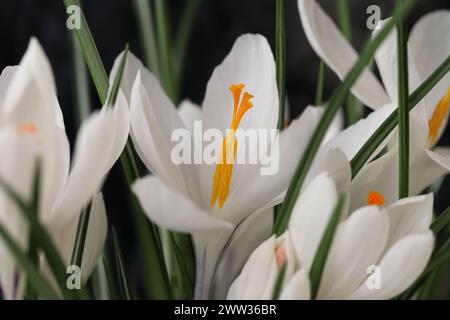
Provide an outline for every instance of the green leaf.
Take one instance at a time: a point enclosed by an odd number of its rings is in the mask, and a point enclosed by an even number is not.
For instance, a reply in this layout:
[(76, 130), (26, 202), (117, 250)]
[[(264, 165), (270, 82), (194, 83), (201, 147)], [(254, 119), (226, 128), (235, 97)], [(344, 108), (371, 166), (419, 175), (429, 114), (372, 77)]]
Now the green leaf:
[(128, 300), (132, 300), (132, 297), (131, 292), (129, 288), (126, 270), (125, 271), (125, 266), (123, 260), (122, 252), (120, 248), (120, 246), (116, 233), (115, 229), (113, 226), (112, 230), (114, 246), (115, 253), (116, 269), (118, 277), (120, 290), (122, 298), (123, 299)]
[(78, 221), (77, 230), (75, 238), (74, 245), (72, 252), (71, 261), (71, 265), (75, 265), (81, 268), (87, 233), (90, 217), (91, 203), (85, 208), (84, 208), (82, 213), (81, 213)]
[(176, 298), (183, 299), (192, 299), (193, 295), (194, 284), (192, 276), (186, 266), (186, 262), (182, 252), (178, 246), (173, 234), (174, 233), (169, 233), (170, 239), (171, 248), (171, 252), (173, 255), (175, 261), (174, 265), (176, 269), (175, 276), (179, 286), (180, 290)]
[(118, 92), (119, 92), (122, 79), (123, 73), (125, 69), (127, 58), (129, 46), (127, 43), (126, 45), (122, 55), (119, 67), (111, 88), (106, 102), (106, 106), (114, 106), (115, 103), (117, 98)]
[(331, 247), (335, 232), (341, 216), (343, 209), (345, 201), (345, 195), (341, 195), (334, 209), (327, 226), (325, 230), (320, 243), (313, 260), (309, 274), (311, 283), (311, 295), (312, 299), (316, 299), (317, 294), (319, 289), (322, 276), (326, 263), (329, 251)]
[(178, 102), (178, 98), (176, 94), (174, 84), (173, 61), (169, 27), (169, 17), (167, 5), (167, 0), (155, 0), (155, 17), (157, 37), (158, 43), (159, 57), (161, 76), (161, 81), (165, 91), (172, 101), (176, 103)]
[(284, 0), (276, 0), (276, 75), (278, 91), (279, 99), (279, 106), (278, 129), (282, 131), (285, 126), (285, 113), (286, 75), (286, 65), (285, 42), (285, 5)]
[[(377, 129), (358, 152), (351, 161), (352, 173), (352, 177), (354, 178), (371, 156), (385, 139), (387, 138), (390, 133), (398, 125), (398, 110), (396, 109)], [(450, 55), (411, 95), (410, 94), (408, 101), (409, 111), (411, 111), (425, 96), (450, 70)]]
[(321, 60), (319, 65), (318, 78), (316, 90), (315, 105), (315, 106), (319, 106), (322, 104), (323, 98), (324, 78), (324, 64), (323, 60)]
[(154, 27), (154, 22), (152, 9), (150, 3), (151, 0), (134, 0), (133, 2), (135, 13), (138, 19), (138, 26), (140, 34), (141, 43), (143, 44), (144, 54), (146, 66), (154, 73), (156, 77), (160, 78), (160, 74), (158, 53), (156, 45), (156, 39)]
[[(158, 228), (149, 222), (139, 205), (138, 201), (130, 189), (130, 185), (140, 176), (134, 150), (129, 140), (120, 158), (122, 168), (127, 184), (127, 193), (129, 197), (132, 208), (133, 220), (139, 244), (140, 251), (144, 259), (146, 270), (152, 270), (145, 279), (146, 281), (146, 289), (150, 298), (157, 298), (162, 299), (170, 297), (169, 281), (158, 239)], [(73, 30), (76, 34), (92, 77), (96, 85), (97, 91), (102, 104), (106, 103), (109, 86), (108, 79), (97, 49), (91, 34), (86, 20), (81, 9), (81, 28)], [(63, 0), (66, 8), (72, 5), (80, 6), (78, 0)]]
[(26, 273), (28, 282), (33, 289), (38, 295), (40, 297), (44, 299), (58, 299), (58, 296), (51, 286), (44, 278), (41, 274), (39, 269), (33, 262), (20, 248), (9, 234), (2, 224), (0, 224), (0, 236), (2, 239), (4, 244), (8, 247), (9, 251), (14, 257), (17, 262)]
[(443, 229), (450, 224), (450, 207), (448, 207), (444, 212), (440, 214), (436, 220), (434, 220), (430, 227), (431, 229), (434, 233), (436, 235)]
[(103, 252), (92, 277), (92, 285), (95, 299), (100, 300), (106, 300), (117, 299), (117, 291), (113, 279), (110, 264), (106, 252)]
[(278, 300), (280, 296), (284, 279), (287, 267), (287, 263), (285, 262), (284, 262), (278, 272), (277, 276), (273, 290), (272, 295), (272, 300)]
[(346, 98), (351, 88), (370, 61), (375, 52), (378, 47), (393, 28), (399, 19), (404, 16), (415, 0), (407, 0), (396, 6), (391, 18), (375, 37), (365, 45), (358, 60), (344, 79), (333, 93), (325, 110), (315, 130), (297, 167), (286, 194), (286, 196), (279, 213), (277, 215), (277, 220), (274, 225), (274, 233), (278, 235), (282, 234), (286, 228), (296, 200), (300, 192), (301, 188), (329, 126), (333, 120), (335, 115)]
[[(409, 121), (408, 98), (409, 89), (408, 88), (408, 67), (407, 44), (407, 40), (406, 19), (404, 18), (397, 23), (398, 73), (398, 109), (399, 133), (398, 137), (399, 153), (399, 198), (407, 197), (409, 193)], [(398, 3), (404, 0), (397, 0)]]

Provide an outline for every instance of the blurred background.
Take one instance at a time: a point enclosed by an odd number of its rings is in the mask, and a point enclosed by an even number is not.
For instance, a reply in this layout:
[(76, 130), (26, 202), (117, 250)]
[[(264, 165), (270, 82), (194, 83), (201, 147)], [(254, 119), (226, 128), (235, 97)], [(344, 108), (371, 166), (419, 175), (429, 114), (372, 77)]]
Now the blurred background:
[[(236, 38), (243, 33), (259, 33), (265, 36), (274, 50), (275, 38), (275, 0), (201, 0), (188, 46), (180, 99), (188, 98), (199, 104), (202, 102), (206, 84), (214, 68), (227, 54)], [(65, 118), (65, 124), (72, 147), (77, 129), (75, 120), (73, 87), (74, 83), (73, 61), (71, 51), (71, 40), (66, 25), (66, 13), (62, 0), (16, 0), (14, 1), (2, 1), (2, 9), (0, 13), (0, 68), (18, 63), (26, 48), (30, 37), (36, 36), (46, 51), (54, 71), (60, 104)], [(105, 67), (109, 71), (115, 58), (127, 42), (136, 55), (143, 58), (133, 0), (84, 0), (82, 5)], [(304, 107), (314, 102), (319, 64), (319, 60), (306, 40), (299, 17), (296, 0), (286, 0), (286, 28), (287, 94), (290, 105), (291, 118), (296, 117)], [(123, 179), (120, 168), (116, 166), (105, 183), (104, 192), (110, 223), (117, 228), (122, 241), (125, 258), (132, 272), (140, 263), (133, 257), (135, 250), (131, 224), (127, 209), (127, 199), (123, 187)], [(395, 1), (391, 0), (380, 1), (370, 0), (348, 0), (350, 7), (353, 46), (359, 50), (370, 33), (366, 26), (367, 15), (366, 10), (369, 5), (376, 4), (380, 6), (383, 18), (387, 17)], [(409, 27), (422, 15), (437, 9), (450, 8), (450, 2), (446, 0), (418, 0), (408, 18)], [(172, 38), (176, 37), (181, 17), (187, 1), (183, 0), (167, 0), (170, 13), (170, 34)], [(450, 205), (450, 182), (447, 178), (437, 197), (435, 212), (440, 212)], [(324, 99), (326, 100), (338, 82), (337, 77), (327, 69), (325, 75)], [(336, 1), (332, 0), (318, 1), (336, 22)], [(91, 82), (92, 103), (97, 108), (101, 107)], [(440, 141), (445, 145), (450, 145), (448, 131)]]

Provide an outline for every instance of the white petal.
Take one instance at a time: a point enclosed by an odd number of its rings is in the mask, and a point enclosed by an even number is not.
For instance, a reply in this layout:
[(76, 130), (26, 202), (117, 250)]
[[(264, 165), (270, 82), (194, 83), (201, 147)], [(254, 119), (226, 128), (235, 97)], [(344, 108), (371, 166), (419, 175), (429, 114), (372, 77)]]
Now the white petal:
[(320, 299), (343, 299), (347, 297), (356, 289), (367, 276), (367, 268), (377, 262), (384, 249), (388, 235), (388, 218), (385, 212), (374, 206), (367, 206), (360, 209), (351, 214), (349, 218), (338, 226), (326, 263), (322, 277), (318, 297)]
[(19, 67), (17, 66), (8, 66), (3, 69), (3, 70), (0, 75), (0, 105), (4, 99), (10, 84), (13, 78)]
[(184, 132), (187, 136), (188, 142), (191, 143), (190, 137), (190, 133), (185, 127), (174, 106), (165, 94), (156, 78), (149, 72), (145, 77), (139, 72), (133, 87), (131, 99), (131, 124), (132, 130), (131, 135), (133, 142), (140, 157), (151, 172), (159, 176), (171, 187), (189, 196), (197, 202), (199, 202), (199, 198), (194, 168), (192, 165), (182, 163), (177, 165), (172, 158), (172, 151), (175, 146), (182, 142), (172, 141), (172, 134), (176, 131)]
[(389, 238), (386, 247), (390, 247), (399, 240), (412, 233), (424, 233), (428, 231), (433, 215), (433, 193), (420, 196), (404, 198), (396, 202), (387, 208), (387, 211), (389, 219)]
[[(316, 2), (315, 0), (298, 0), (298, 6), (303, 28), (310, 43), (314, 50), (337, 75), (342, 79), (345, 77), (358, 58), (357, 54), (353, 48), (344, 37), (331, 19)], [(366, 68), (352, 89), (352, 93), (368, 106), (374, 109), (380, 108), (388, 103), (389, 99), (375, 76)]]
[(326, 173), (322, 173), (311, 182), (300, 195), (294, 207), (288, 229), (290, 232), (301, 267), (308, 273), (326, 227), (337, 202), (338, 194), (334, 182)]
[(133, 184), (132, 188), (139, 200), (143, 209), (149, 218), (157, 224), (165, 228), (177, 231), (190, 233), (226, 229), (232, 230), (233, 226), (229, 223), (215, 218), (196, 206), (192, 201), (182, 194), (164, 184), (158, 177), (149, 175), (143, 178), (139, 179)]
[(189, 100), (185, 99), (180, 104), (178, 109), (178, 113), (186, 128), (192, 133), (194, 132), (194, 121), (201, 121), (202, 119), (202, 111), (200, 107), (194, 103)]
[(350, 296), (350, 299), (389, 299), (394, 297), (406, 290), (415, 281), (425, 268), (431, 255), (434, 242), (434, 235), (430, 232), (423, 234), (416, 234), (408, 236), (399, 241), (387, 252), (378, 265), (381, 277), (381, 289), (369, 289), (365, 281), (355, 293)]
[(309, 278), (306, 272), (302, 270), (298, 270), (293, 276), (282, 292), (280, 296), (280, 300), (310, 300), (310, 283)]
[(99, 112), (95, 112), (84, 121), (78, 133), (75, 147), (73, 164), (64, 192), (59, 201), (53, 217), (52, 224), (58, 226), (63, 226), (73, 219), (87, 203), (99, 190), (107, 173), (118, 158), (126, 143), (129, 130), (129, 114), (128, 107), (123, 94), (119, 94), (117, 98), (116, 104), (113, 108), (105, 107)]
[[(438, 10), (429, 13), (423, 16), (416, 22), (411, 31), (409, 41), (412, 58), (416, 66), (422, 81), (426, 80), (431, 74), (450, 54), (450, 34), (448, 31), (450, 28), (450, 10)], [(434, 108), (447, 91), (450, 86), (450, 75), (448, 72), (431, 91), (426, 95), (427, 107), (427, 115), (430, 119)]]

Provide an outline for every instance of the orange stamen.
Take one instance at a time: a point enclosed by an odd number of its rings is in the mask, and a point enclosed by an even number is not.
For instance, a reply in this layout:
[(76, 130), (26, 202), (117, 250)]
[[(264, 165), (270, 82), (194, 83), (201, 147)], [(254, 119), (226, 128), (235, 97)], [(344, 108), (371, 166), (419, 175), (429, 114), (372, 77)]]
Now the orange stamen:
[(384, 196), (380, 193), (376, 191), (369, 191), (367, 201), (368, 205), (375, 205), (380, 206), (384, 204)]
[(439, 133), (448, 113), (450, 102), (450, 87), (447, 92), (444, 96), (438, 103), (435, 108), (432, 117), (428, 120), (429, 132), (428, 139), (430, 143), (434, 145), (437, 141)]

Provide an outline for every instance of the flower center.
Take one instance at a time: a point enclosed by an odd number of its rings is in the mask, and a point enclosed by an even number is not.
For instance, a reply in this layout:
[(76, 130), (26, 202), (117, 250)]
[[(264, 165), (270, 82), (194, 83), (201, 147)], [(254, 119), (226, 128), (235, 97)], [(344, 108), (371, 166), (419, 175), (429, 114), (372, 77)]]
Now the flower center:
[(428, 120), (429, 132), (428, 139), (431, 144), (436, 144), (438, 137), (438, 135), (446, 117), (449, 109), (450, 101), (450, 87), (447, 92), (444, 96), (438, 103), (435, 108), (432, 117)]
[(36, 124), (32, 123), (25, 122), (17, 124), (16, 129), (16, 130), (18, 133), (27, 134), (34, 134), (36, 133), (38, 129)]
[(367, 204), (370, 205), (375, 205), (380, 206), (384, 204), (384, 196), (380, 193), (376, 191), (369, 191), (368, 193)]
[(229, 87), (233, 97), (234, 106), (230, 128), (227, 132), (226, 136), (223, 140), (222, 146), (217, 165), (216, 166), (213, 181), (213, 188), (210, 202), (210, 206), (213, 207), (217, 201), (221, 209), (228, 196), (232, 175), (234, 159), (237, 151), (237, 141), (235, 137), (235, 132), (239, 126), (240, 122), (245, 114), (253, 105), (251, 101), (250, 101), (253, 96), (247, 92), (243, 93), (242, 100), (241, 97), (242, 91), (245, 85), (243, 84), (234, 84)]

